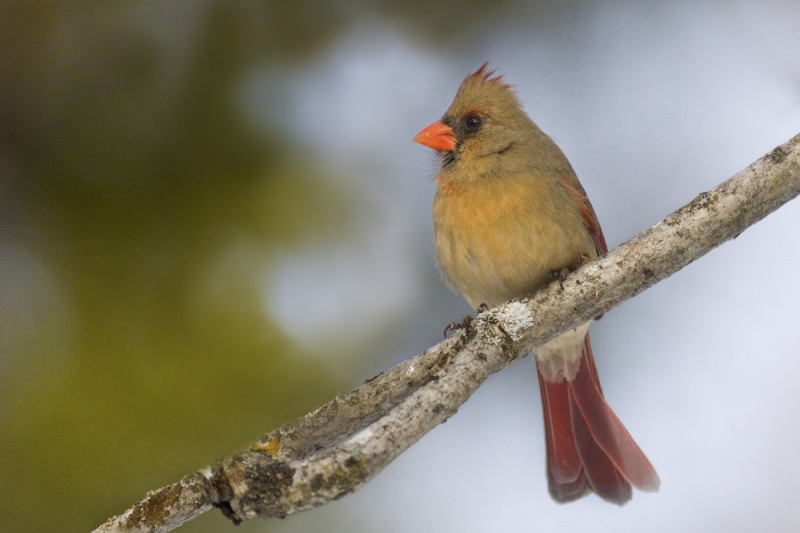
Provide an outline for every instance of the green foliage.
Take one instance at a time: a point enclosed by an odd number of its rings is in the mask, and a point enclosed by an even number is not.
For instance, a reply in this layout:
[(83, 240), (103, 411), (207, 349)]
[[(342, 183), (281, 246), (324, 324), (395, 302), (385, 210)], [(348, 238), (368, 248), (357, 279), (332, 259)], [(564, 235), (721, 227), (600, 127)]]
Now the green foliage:
[(243, 13), (221, 5), (175, 27), (176, 34), (149, 35), (137, 16), (155, 17), (124, 3), (105, 5), (89, 2), (31, 4), (2, 8), (2, 152), (6, 171), (3, 176), (4, 206), (15, 205), (15, 215), (2, 230), (2, 240), (26, 252), (30, 286), (17, 288), (21, 299), (37, 296), (41, 313), (3, 315), (4, 338), (0, 377), (0, 501), (4, 527), (16, 531), (75, 531), (91, 529), (153, 487), (170, 482), (323, 402), (345, 386), (285, 336), (266, 314), (262, 286), (275, 248), (293, 246), (321, 232), (334, 239), (349, 212), (344, 195), (324, 184), (323, 171), (299, 156), (282, 138), (252, 131), (237, 107), (236, 86), (256, 58), (251, 43), (239, 38)]

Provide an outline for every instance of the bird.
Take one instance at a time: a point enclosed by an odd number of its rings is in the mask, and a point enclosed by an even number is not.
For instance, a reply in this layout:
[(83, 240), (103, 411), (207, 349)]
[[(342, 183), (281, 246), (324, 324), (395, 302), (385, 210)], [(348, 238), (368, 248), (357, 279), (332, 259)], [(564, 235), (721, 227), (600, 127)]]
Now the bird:
[[(585, 191), (563, 151), (527, 115), (515, 89), (486, 64), (464, 78), (443, 118), (422, 129), (412, 140), (438, 152), (439, 160), (433, 211), (436, 258), (445, 282), (465, 299), (473, 309), (481, 310), (533, 293), (586, 262), (607, 253), (607, 245), (597, 217)], [(547, 459), (546, 465), (549, 493), (557, 503), (571, 502), (593, 492), (606, 501), (620, 505), (632, 499), (632, 486), (644, 492), (657, 492), (660, 482), (656, 471), (605, 399), (598, 378), (589, 336), (589, 321), (533, 349), (543, 405)]]

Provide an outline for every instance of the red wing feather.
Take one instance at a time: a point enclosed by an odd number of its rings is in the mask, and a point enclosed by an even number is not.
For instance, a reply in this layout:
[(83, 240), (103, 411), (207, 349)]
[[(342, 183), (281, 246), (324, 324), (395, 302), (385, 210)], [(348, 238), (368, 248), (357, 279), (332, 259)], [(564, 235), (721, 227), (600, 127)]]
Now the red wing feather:
[(583, 187), (573, 173), (569, 174), (565, 173), (561, 175), (563, 181), (579, 205), (580, 210), (585, 226), (589, 232), (593, 240), (598, 256), (605, 255), (608, 251), (606, 242), (601, 228), (595, 212)]

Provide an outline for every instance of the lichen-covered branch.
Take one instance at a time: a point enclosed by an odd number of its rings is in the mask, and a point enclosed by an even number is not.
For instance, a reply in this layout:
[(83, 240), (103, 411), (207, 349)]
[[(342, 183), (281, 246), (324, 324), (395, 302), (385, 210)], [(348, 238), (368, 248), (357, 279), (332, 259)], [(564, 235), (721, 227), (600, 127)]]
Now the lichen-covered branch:
[(300, 420), (263, 436), (241, 453), (229, 457), (162, 489), (151, 492), (125, 513), (109, 520), (95, 532), (166, 532), (215, 506), (234, 522), (257, 517), (279, 517), (324, 504), (360, 488), (423, 435), (452, 415), (489, 375), (505, 367), (536, 346), (645, 290), (739, 233), (800, 193), (800, 134), (715, 189), (702, 194), (642, 234), (569, 276), (562, 288), (556, 283), (529, 298), (519, 299), (480, 314), (465, 330), (329, 402)]

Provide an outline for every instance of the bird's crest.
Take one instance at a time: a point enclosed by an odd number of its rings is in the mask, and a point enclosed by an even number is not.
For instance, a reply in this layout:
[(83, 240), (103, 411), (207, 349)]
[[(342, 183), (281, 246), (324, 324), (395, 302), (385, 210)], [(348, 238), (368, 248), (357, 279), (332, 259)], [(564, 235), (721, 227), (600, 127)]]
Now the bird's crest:
[(495, 69), (489, 70), (487, 61), (476, 71), (467, 75), (461, 84), (451, 105), (446, 115), (454, 117), (458, 117), (470, 112), (481, 112), (489, 115), (500, 116), (511, 110), (522, 108), (512, 85), (504, 82), (502, 75), (497, 75)]
[(484, 62), (478, 70), (467, 77), (476, 80), (480, 79), (485, 82), (490, 83), (495, 83), (505, 89), (512, 89), (514, 85), (503, 82), (503, 74), (495, 75), (496, 69), (488, 70), (488, 61)]

